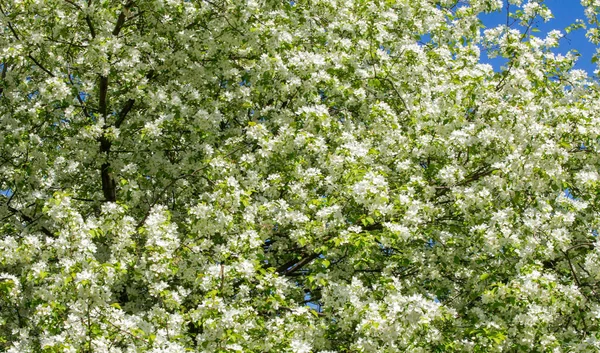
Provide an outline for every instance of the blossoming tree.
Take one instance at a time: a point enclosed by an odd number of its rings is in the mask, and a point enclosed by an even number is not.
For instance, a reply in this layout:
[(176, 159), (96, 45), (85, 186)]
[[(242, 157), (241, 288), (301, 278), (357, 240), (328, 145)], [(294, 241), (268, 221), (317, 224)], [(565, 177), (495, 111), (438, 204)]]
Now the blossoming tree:
[[(20, 0), (0, 0), (0, 190), (0, 350), (11, 352), (589, 352), (600, 350), (600, 244), (594, 231), (600, 227), (599, 157), (600, 112), (598, 82), (573, 67), (577, 55), (553, 53), (564, 33), (553, 31), (539, 38), (531, 31), (533, 23), (553, 16), (541, 1), (510, 0), (511, 24), (483, 30), (478, 15), (506, 7), (502, 0)], [(588, 38), (598, 44), (597, 17), (598, 1), (585, 0)], [(504, 68), (497, 72), (479, 60), (483, 50), (507, 59)]]

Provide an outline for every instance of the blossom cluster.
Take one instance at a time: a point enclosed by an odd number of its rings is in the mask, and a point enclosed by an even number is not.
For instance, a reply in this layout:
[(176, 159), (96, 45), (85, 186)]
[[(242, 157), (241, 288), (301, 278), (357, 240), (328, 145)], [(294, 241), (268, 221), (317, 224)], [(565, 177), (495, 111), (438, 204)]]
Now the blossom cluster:
[[(600, 192), (600, 92), (597, 79), (574, 67), (578, 55), (554, 50), (571, 30), (585, 30), (591, 42), (599, 44), (599, 1), (583, 0), (586, 18), (563, 31), (553, 31), (540, 36), (531, 31), (538, 21), (552, 21), (551, 9), (540, 0), (509, 0), (512, 23), (483, 29), (480, 14), (506, 9), (504, 0), (306, 0), (284, 1), (248, 0), (11, 0), (0, 4), (0, 350), (13, 353), (36, 352), (285, 352), (308, 353), (381, 352), (588, 352), (600, 351)], [(499, 70), (481, 62), (483, 55), (504, 57), (506, 64)]]

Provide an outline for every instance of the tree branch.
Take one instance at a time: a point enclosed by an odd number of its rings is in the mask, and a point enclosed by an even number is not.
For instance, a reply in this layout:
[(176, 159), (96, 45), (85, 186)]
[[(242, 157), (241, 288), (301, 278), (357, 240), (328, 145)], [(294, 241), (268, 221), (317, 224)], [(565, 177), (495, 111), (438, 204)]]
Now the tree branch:
[(52, 73), (52, 72), (47, 69), (42, 65), (30, 54), (28, 54), (28, 57), (39, 67), (45, 72), (52, 77), (56, 76)]
[[(90, 115), (86, 107), (85, 103), (81, 97), (79, 90), (78, 89), (77, 95), (77, 99), (79, 102), (83, 112), (86, 117), (90, 117)], [(76, 87), (74, 81), (73, 83), (72, 74), (70, 73), (70, 69), (68, 64), (67, 66), (67, 76), (72, 86)]]
[(135, 102), (135, 100), (133, 99), (129, 99), (126, 103), (125, 105), (120, 112), (119, 111), (118, 117), (115, 123), (115, 128), (119, 128), (125, 119), (127, 115), (132, 108)]
[[(299, 270), (304, 266), (311, 262), (322, 254), (318, 253), (314, 253), (305, 257), (290, 267), (284, 268), (281, 265), (277, 270), (277, 272), (285, 276), (285, 275), (289, 275)], [(286, 262), (286, 264), (284, 266), (288, 264)]]
[(118, 36), (126, 20), (126, 13), (133, 4), (134, 3), (130, 2), (125, 5), (123, 10), (119, 15), (117, 22), (114, 29), (112, 33), (114, 36)]
[[(7, 207), (9, 211), (20, 216), (20, 218), (21, 218), (30, 225), (34, 223), (35, 223), (36, 220), (32, 219), (32, 218), (21, 211), (16, 209), (11, 206), (7, 204)], [(49, 230), (43, 226), (40, 226), (40, 230), (46, 235), (50, 237), (55, 238), (55, 235)]]
[[(107, 161), (101, 165), (101, 171), (102, 189), (105, 199), (110, 202), (116, 202), (116, 184), (114, 180), (108, 160), (110, 150), (112, 143), (104, 134), (99, 138), (100, 146), (100, 152), (105, 153)], [(107, 111), (107, 101), (108, 77), (104, 76), (100, 76), (99, 83), (99, 111), (103, 119), (106, 119)], [(103, 129), (107, 128), (106, 123)]]
[(87, 24), (90, 31), (90, 33), (93, 39), (96, 37), (96, 33), (90, 18), (89, 15), (86, 15), (85, 19)]
[(102, 116), (102, 118), (105, 118), (107, 113), (107, 99), (108, 81), (108, 77), (106, 76), (100, 76), (99, 83), (99, 111)]
[[(96, 33), (90, 18), (89, 15), (85, 15), (85, 20), (87, 24), (90, 31), (92, 38), (94, 38), (96, 37)], [(73, 6), (77, 9), (81, 11), (83, 10), (82, 7), (77, 4), (71, 0), (63, 0)], [(90, 3), (88, 0), (88, 8), (90, 4)]]
[[(7, 23), (10, 30), (15, 38), (16, 39), (19, 41), (20, 41), (20, 38), (16, 31), (12, 25), (12, 24), (9, 20)], [(2, 15), (6, 17), (8, 17), (8, 16), (5, 12), (0, 3), (0, 12), (2, 12)]]

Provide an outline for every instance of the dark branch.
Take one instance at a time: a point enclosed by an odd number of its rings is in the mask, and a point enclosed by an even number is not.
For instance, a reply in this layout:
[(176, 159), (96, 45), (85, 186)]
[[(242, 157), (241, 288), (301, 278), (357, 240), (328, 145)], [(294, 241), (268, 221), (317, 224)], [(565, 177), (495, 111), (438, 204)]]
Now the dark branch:
[(101, 169), (102, 188), (104, 197), (105, 197), (106, 201), (111, 202), (116, 202), (116, 184), (113, 176), (111, 171), (111, 167), (110, 163), (106, 162), (102, 164)]
[(27, 56), (39, 67), (45, 72), (52, 77), (54, 77), (54, 74), (50, 71), (47, 69), (42, 65), (30, 54)]
[(133, 5), (132, 4), (131, 2), (125, 5), (124, 4), (124, 8), (119, 15), (117, 22), (114, 29), (112, 33), (114, 36), (118, 36), (125, 23), (126, 19), (126, 13), (129, 12), (129, 8)]
[(125, 119), (127, 115), (132, 108), (135, 102), (135, 100), (133, 99), (129, 99), (121, 111), (119, 112), (118, 117), (115, 123), (115, 128), (119, 128)]
[(96, 33), (90, 18), (89, 15), (85, 17), (86, 22), (89, 28), (91, 36), (94, 38), (96, 37)]
[[(16, 31), (12, 25), (12, 24), (9, 20), (8, 25), (8, 26), (10, 30), (15, 38), (16, 39), (20, 41), (20, 38)], [(8, 16), (5, 12), (0, 3), (0, 11), (4, 17), (8, 17)]]
[[(20, 216), (21, 220), (22, 219), (30, 225), (34, 223), (35, 223), (36, 220), (32, 219), (32, 218), (21, 211), (14, 208), (8, 205), (7, 206), (9, 211)], [(40, 226), (40, 230), (46, 235), (50, 237), (54, 238), (55, 236), (52, 232), (43, 226)]]
[(117, 23), (112, 33), (113, 35), (117, 36), (119, 33), (122, 27), (125, 22), (125, 15), (122, 11), (117, 19)]
[(70, 0), (63, 0), (66, 2), (78, 9), (81, 10), (83, 9), (77, 4)]
[[(78, 90), (77, 97), (76, 95), (77, 99), (79, 102), (83, 112), (86, 117), (90, 117), (90, 115), (86, 107), (85, 103), (81, 97), (81, 96)], [(69, 66), (67, 66), (67, 76), (70, 82), (73, 87), (76, 87), (75, 83), (74, 83), (72, 78), (72, 74), (70, 73)]]
[(304, 266), (308, 264), (321, 255), (320, 253), (314, 253), (305, 257), (290, 267), (284, 269), (280, 266), (277, 270), (277, 272), (283, 275), (289, 275), (299, 270)]
[[(95, 39), (96, 35), (95, 29), (88, 14), (85, 17), (85, 20), (87, 24), (91, 35), (93, 39), (94, 37)], [(82, 7), (77, 4), (71, 0), (65, 0), (66, 2), (70, 4), (76, 8), (81, 11), (83, 11)], [(90, 4), (90, 3), (88, 0), (88, 8)]]
[(102, 118), (105, 118), (107, 113), (107, 99), (108, 81), (108, 77), (106, 76), (100, 76), (99, 85), (99, 111), (102, 116)]
[[(111, 170), (110, 162), (106, 161), (102, 164), (101, 169), (102, 190), (106, 201), (112, 202), (116, 201), (116, 195), (115, 182)], [(108, 77), (104, 76), (101, 76), (99, 82), (99, 112), (104, 119), (106, 118), (107, 110), (107, 101)], [(107, 161), (111, 147), (111, 141), (104, 135), (99, 138), (100, 146), (100, 151), (106, 155)]]

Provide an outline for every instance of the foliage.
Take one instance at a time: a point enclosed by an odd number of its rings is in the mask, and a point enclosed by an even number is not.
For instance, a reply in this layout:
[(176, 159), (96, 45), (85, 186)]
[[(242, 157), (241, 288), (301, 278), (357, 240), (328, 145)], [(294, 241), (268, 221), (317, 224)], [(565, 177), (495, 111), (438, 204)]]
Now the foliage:
[[(510, 0), (510, 24), (483, 30), (478, 15), (505, 8), (501, 0), (127, 0), (0, 0), (0, 95), (0, 218), (0, 351), (17, 352), (589, 352), (600, 350), (600, 249), (595, 230), (599, 228), (600, 105), (597, 81), (574, 67), (576, 53), (555, 54), (562, 33), (555, 30), (540, 38), (531, 32), (534, 21), (551, 19), (551, 11), (540, 1)], [(567, 31), (586, 29), (591, 42), (598, 43), (598, 1), (583, 0), (588, 20), (569, 27)], [(481, 62), (482, 50), (507, 60), (500, 72)]]

